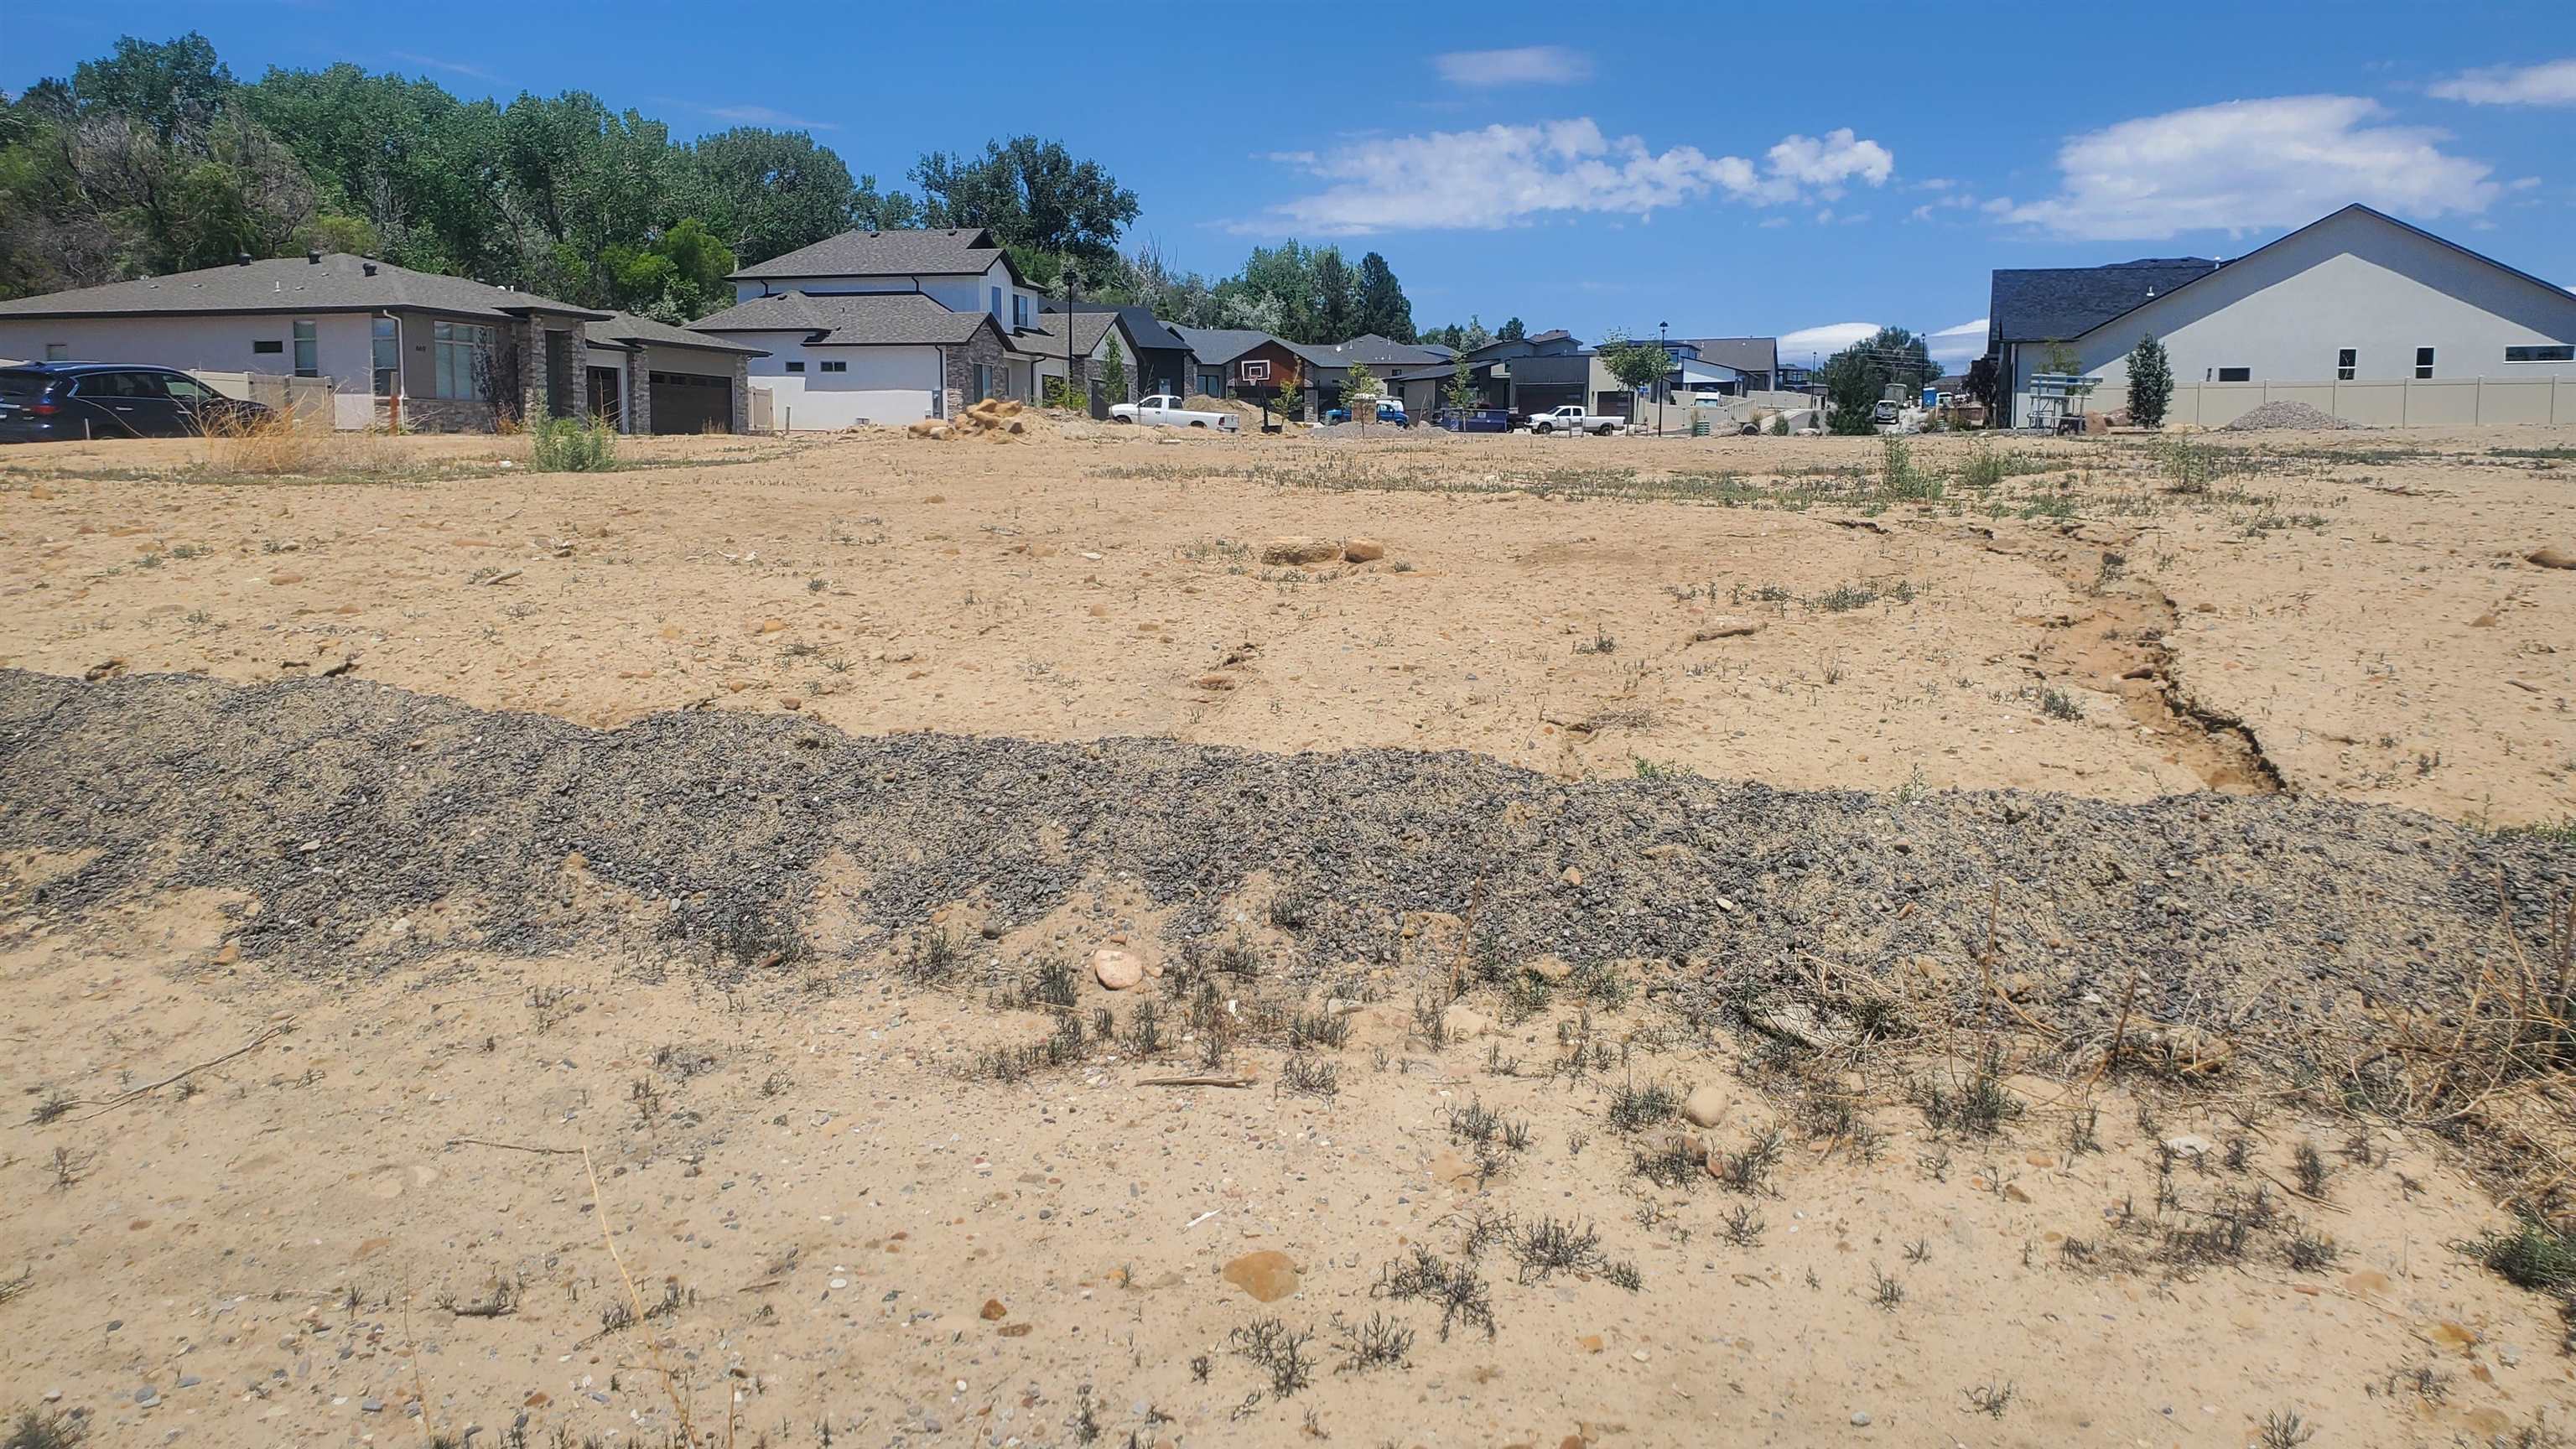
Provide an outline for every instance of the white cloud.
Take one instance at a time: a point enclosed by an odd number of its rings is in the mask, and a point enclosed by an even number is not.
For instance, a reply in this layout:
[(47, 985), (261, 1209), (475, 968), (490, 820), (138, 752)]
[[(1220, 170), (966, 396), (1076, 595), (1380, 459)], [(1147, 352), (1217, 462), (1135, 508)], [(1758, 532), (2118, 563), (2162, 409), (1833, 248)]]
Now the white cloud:
[(1820, 138), (1792, 135), (1771, 148), (1761, 164), (1734, 155), (1711, 157), (1692, 145), (1652, 152), (1639, 136), (1607, 137), (1592, 119), (1585, 118), (1343, 143), (1300, 167), (1328, 183), (1322, 190), (1281, 203), (1262, 221), (1235, 224), (1234, 230), (1264, 232), (1291, 228), (1311, 234), (1348, 235), (1391, 229), (1495, 229), (1555, 213), (1602, 213), (1643, 216), (1713, 194), (1762, 206), (1839, 197), (1850, 182), (1881, 186), (1894, 171), (1889, 150), (1842, 128)]
[(1780, 335), (1776, 340), (1777, 353), (1783, 361), (1793, 360), (1802, 365), (1812, 358), (1823, 358), (1875, 335), (1880, 329), (1880, 324), (1864, 322), (1843, 322), (1801, 329)]
[(392, 53), (394, 58), (407, 64), (428, 69), (443, 71), (489, 82), (499, 82), (499, 77), (488, 70), (464, 63), (445, 60), (409, 52), (397, 51)]
[(2555, 106), (2576, 106), (2576, 57), (2523, 66), (2500, 66), (2466, 71), (2433, 84), (2428, 91), (2434, 97), (2478, 104)]
[(1448, 52), (1434, 56), (1434, 65), (1441, 77), (1453, 85), (1480, 87), (1538, 84), (1575, 84), (1590, 78), (1594, 69), (1589, 55), (1556, 44), (1514, 48)]
[(1989, 319), (1980, 318), (1927, 334), (1926, 342), (1929, 353), (1936, 360), (1946, 362), (1971, 360), (1985, 354), (1989, 335)]
[(2057, 196), (2011, 207), (2006, 218), (2064, 236), (2092, 240), (2155, 240), (2199, 230), (2244, 231), (2305, 224), (2353, 200), (2416, 216), (2482, 212), (2499, 192), (2484, 162), (2445, 153), (2439, 130), (2380, 123), (2384, 108), (2367, 98), (2321, 95), (2229, 102), (2131, 120), (2067, 139), (2057, 155), (2062, 181)]

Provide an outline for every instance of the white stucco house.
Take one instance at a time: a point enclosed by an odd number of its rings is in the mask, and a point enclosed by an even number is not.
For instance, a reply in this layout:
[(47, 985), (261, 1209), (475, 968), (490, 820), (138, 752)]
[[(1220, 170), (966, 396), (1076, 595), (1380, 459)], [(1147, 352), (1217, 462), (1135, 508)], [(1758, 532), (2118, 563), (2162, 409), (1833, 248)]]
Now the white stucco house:
[(289, 376), (323, 381), (338, 427), (396, 426), (415, 432), (492, 428), (496, 414), (607, 415), (624, 431), (744, 430), (743, 366), (759, 349), (625, 314), (580, 307), (462, 278), (421, 272), (357, 255), (314, 251), (300, 257), (260, 260), (0, 302), (0, 358), (29, 361), (131, 362), (181, 368), (220, 384), (224, 375)]
[(691, 330), (761, 350), (748, 372), (753, 385), (770, 390), (772, 425), (792, 431), (832, 430), (864, 423), (897, 424), (950, 415), (985, 396), (1029, 399), (1038, 345), (1046, 339), (1038, 329), (1040, 299), (988, 231), (973, 228), (849, 231), (734, 273), (736, 306), (692, 324)]
[(2165, 345), (2181, 404), (2175, 421), (2218, 422), (2270, 397), (2294, 397), (2359, 422), (2576, 422), (2576, 294), (2361, 204), (2355, 203), (2236, 259), (2149, 258), (2095, 268), (1997, 270), (1992, 283), (1989, 345), (2009, 394), (2001, 426), (2026, 426), (2047, 410), (2030, 385), (2054, 353), (2097, 382), (2092, 410), (2116, 408), (2125, 400), (2128, 354), (2150, 333)]

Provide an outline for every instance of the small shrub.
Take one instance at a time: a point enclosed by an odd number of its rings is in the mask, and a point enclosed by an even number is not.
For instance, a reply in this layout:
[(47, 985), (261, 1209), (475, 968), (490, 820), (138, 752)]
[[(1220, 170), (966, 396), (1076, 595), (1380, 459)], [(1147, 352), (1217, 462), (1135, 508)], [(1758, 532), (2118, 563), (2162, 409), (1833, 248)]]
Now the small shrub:
[(2538, 1291), (2576, 1293), (2576, 1236), (2560, 1233), (2538, 1220), (2524, 1218), (2511, 1231), (2487, 1233), (2476, 1241), (2454, 1244), (2456, 1249), (2473, 1257), (2517, 1286)]
[(578, 417), (552, 418), (539, 413), (532, 418), (529, 433), (531, 450), (530, 467), (535, 472), (588, 472), (612, 470), (615, 466), (616, 434), (601, 417), (585, 422)]

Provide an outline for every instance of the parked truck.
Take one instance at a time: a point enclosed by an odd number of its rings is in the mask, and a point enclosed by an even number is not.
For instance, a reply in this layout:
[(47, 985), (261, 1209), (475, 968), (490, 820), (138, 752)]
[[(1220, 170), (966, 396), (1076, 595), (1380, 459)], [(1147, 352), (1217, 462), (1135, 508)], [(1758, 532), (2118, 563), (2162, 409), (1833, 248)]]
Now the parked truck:
[(1234, 431), (1239, 430), (1239, 419), (1231, 411), (1206, 411), (1185, 409), (1177, 396), (1165, 394), (1149, 396), (1134, 404), (1115, 404), (1109, 410), (1109, 421), (1157, 426), (1186, 427)]
[(1626, 424), (1625, 418), (1591, 414), (1578, 404), (1568, 404), (1532, 418), (1530, 425), (1532, 432), (1543, 435), (1561, 432), (1593, 433), (1602, 436), (1612, 435)]

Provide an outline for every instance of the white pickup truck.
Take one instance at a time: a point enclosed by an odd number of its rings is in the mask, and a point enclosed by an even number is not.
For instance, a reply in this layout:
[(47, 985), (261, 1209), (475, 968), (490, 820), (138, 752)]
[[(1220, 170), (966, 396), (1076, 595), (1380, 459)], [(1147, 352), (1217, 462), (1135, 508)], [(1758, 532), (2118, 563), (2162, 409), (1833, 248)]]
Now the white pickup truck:
[(1568, 404), (1532, 418), (1529, 425), (1534, 433), (1545, 435), (1560, 431), (1589, 433), (1608, 437), (1625, 425), (1626, 419), (1587, 413), (1580, 405)]
[(1206, 428), (1227, 431), (1239, 431), (1238, 416), (1229, 411), (1199, 411), (1182, 408), (1179, 396), (1154, 394), (1132, 404), (1124, 403), (1113, 405), (1109, 410), (1109, 421), (1160, 426)]

